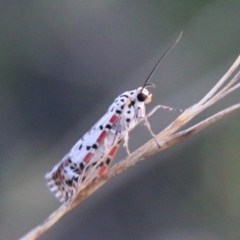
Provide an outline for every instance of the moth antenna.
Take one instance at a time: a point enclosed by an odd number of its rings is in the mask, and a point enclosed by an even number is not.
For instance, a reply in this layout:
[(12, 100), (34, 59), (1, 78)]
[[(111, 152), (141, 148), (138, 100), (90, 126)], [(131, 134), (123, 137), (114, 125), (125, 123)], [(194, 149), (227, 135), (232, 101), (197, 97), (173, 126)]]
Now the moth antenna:
[(153, 83), (153, 85), (150, 83), (148, 83), (152, 77), (154, 73), (160, 64), (163, 60), (168, 54), (175, 46), (179, 41), (183, 33), (182, 31), (179, 36), (175, 42), (163, 55), (158, 61), (154, 68), (152, 70), (144, 83), (142, 88), (141, 91), (142, 92), (145, 87), (148, 86), (155, 86)]

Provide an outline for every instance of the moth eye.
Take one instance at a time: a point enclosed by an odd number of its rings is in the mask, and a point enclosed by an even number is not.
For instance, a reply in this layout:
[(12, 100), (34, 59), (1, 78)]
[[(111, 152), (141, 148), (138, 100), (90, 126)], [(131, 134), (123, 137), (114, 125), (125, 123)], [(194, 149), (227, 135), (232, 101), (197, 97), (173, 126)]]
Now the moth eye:
[(137, 97), (138, 101), (143, 102), (146, 100), (147, 97), (148, 96), (143, 93), (141, 92), (137, 94)]

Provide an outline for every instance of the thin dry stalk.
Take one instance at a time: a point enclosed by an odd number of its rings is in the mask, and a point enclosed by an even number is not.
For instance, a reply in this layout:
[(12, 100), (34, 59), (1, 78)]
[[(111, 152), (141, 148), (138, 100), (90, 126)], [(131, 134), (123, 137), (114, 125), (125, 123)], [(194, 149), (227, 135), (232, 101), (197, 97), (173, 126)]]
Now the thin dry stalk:
[(107, 173), (89, 186), (82, 185), (75, 197), (72, 201), (67, 204), (64, 204), (49, 216), (43, 223), (32, 230), (20, 239), (23, 240), (31, 240), (35, 239), (45, 232), (63, 216), (77, 206), (108, 181), (115, 176), (123, 172), (141, 160), (165, 149), (200, 131), (215, 122), (226, 116), (232, 112), (240, 108), (240, 103), (237, 104), (223, 110), (212, 116), (189, 128), (178, 132), (176, 132), (192, 119), (194, 117), (201, 112), (221, 99), (235, 90), (240, 86), (240, 83), (236, 84), (240, 77), (240, 71), (231, 79), (230, 78), (240, 64), (240, 58), (239, 56), (235, 62), (227, 72), (202, 100), (192, 106), (185, 111), (173, 122), (165, 129), (156, 136), (159, 146), (157, 146), (154, 140), (151, 140), (132, 153), (132, 154), (109, 169)]

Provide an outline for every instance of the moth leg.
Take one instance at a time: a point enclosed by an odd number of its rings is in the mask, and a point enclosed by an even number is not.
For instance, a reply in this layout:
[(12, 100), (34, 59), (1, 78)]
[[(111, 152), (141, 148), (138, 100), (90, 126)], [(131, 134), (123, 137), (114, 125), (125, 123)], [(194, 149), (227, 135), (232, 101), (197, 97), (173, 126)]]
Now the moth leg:
[(126, 120), (124, 116), (123, 115), (121, 116), (122, 118), (125, 129), (125, 135), (123, 139), (124, 139), (124, 143), (123, 145), (126, 149), (128, 155), (130, 155), (129, 147), (128, 146), (129, 132), (129, 128), (128, 128)]
[(121, 130), (119, 129), (120, 125), (120, 115), (115, 125), (112, 126), (115, 126), (115, 132), (112, 144), (112, 147), (114, 145), (117, 138), (118, 133), (121, 133)]
[(176, 111), (183, 112), (183, 110), (181, 109), (177, 109), (162, 105), (158, 105), (156, 106), (148, 113), (146, 117), (148, 118), (149, 117), (153, 115), (159, 108), (170, 111)]
[(156, 136), (153, 132), (151, 128), (151, 126), (148, 120), (147, 116), (144, 116), (143, 118), (144, 124), (147, 128), (149, 132), (155, 141), (158, 147), (160, 148), (160, 146), (156, 138)]
[(158, 105), (154, 107), (147, 115), (142, 117), (144, 122), (144, 124), (148, 129), (151, 135), (154, 139), (159, 148), (160, 148), (160, 146), (158, 142), (157, 141), (156, 136), (153, 132), (151, 128), (150, 124), (148, 120), (148, 117), (152, 116), (157, 110), (161, 108), (162, 109), (170, 111), (178, 111), (182, 112), (184, 110), (180, 109), (177, 109), (162, 105)]
[(128, 146), (128, 142), (129, 136), (128, 131), (127, 131), (124, 137), (124, 144), (123, 145), (126, 149), (128, 155), (130, 155), (129, 147)]
[(139, 123), (142, 122), (144, 122), (144, 124), (147, 128), (149, 132), (154, 139), (158, 147), (160, 148), (160, 146), (156, 138), (156, 136), (153, 132), (151, 128), (151, 126), (148, 120), (148, 117), (152, 115), (159, 107), (160, 105), (156, 107), (150, 112), (151, 113), (147, 115), (145, 114), (145, 110), (143, 111), (140, 110), (142, 109), (137, 109), (136, 114), (135, 112), (136, 116), (137, 120), (138, 118)]
[(108, 150), (108, 145), (109, 141), (107, 141), (106, 137), (103, 141), (104, 147), (106, 150), (107, 152)]

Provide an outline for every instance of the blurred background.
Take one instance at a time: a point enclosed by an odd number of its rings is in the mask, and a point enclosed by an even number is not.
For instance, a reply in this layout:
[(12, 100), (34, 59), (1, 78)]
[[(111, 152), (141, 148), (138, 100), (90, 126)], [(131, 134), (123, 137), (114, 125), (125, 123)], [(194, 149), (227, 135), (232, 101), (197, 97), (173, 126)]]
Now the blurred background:
[[(158, 103), (176, 108), (186, 108), (200, 100), (228, 69), (240, 53), (240, 2), (236, 0), (215, 0), (197, 1), (187, 0), (109, 1), (105, 0), (73, 1), (10, 1), (3, 0), (0, 4), (0, 94), (0, 225), (1, 239), (17, 239), (46, 219), (60, 204), (47, 189), (44, 176), (69, 150), (73, 145), (105, 112), (116, 96), (127, 90), (131, 90), (141, 86), (157, 61), (174, 42), (182, 31), (184, 32), (181, 40), (160, 66), (151, 81), (158, 86), (152, 90), (153, 102), (147, 107), (148, 111)], [(240, 127), (239, 122), (240, 112), (236, 112), (195, 135), (165, 151), (143, 161), (109, 182), (87, 200), (64, 217), (40, 238), (46, 240), (80, 239), (89, 240), (101, 239), (126, 240), (240, 240), (240, 162), (239, 155)], [(154, 132), (158, 133), (179, 115), (178, 113), (159, 110), (150, 120)], [(240, 101), (239, 90), (209, 109), (191, 122), (188, 126), (197, 122), (224, 108)], [(145, 126), (138, 126), (130, 135), (130, 151), (134, 150), (151, 138)], [(115, 162), (127, 155), (123, 148), (116, 157)]]

